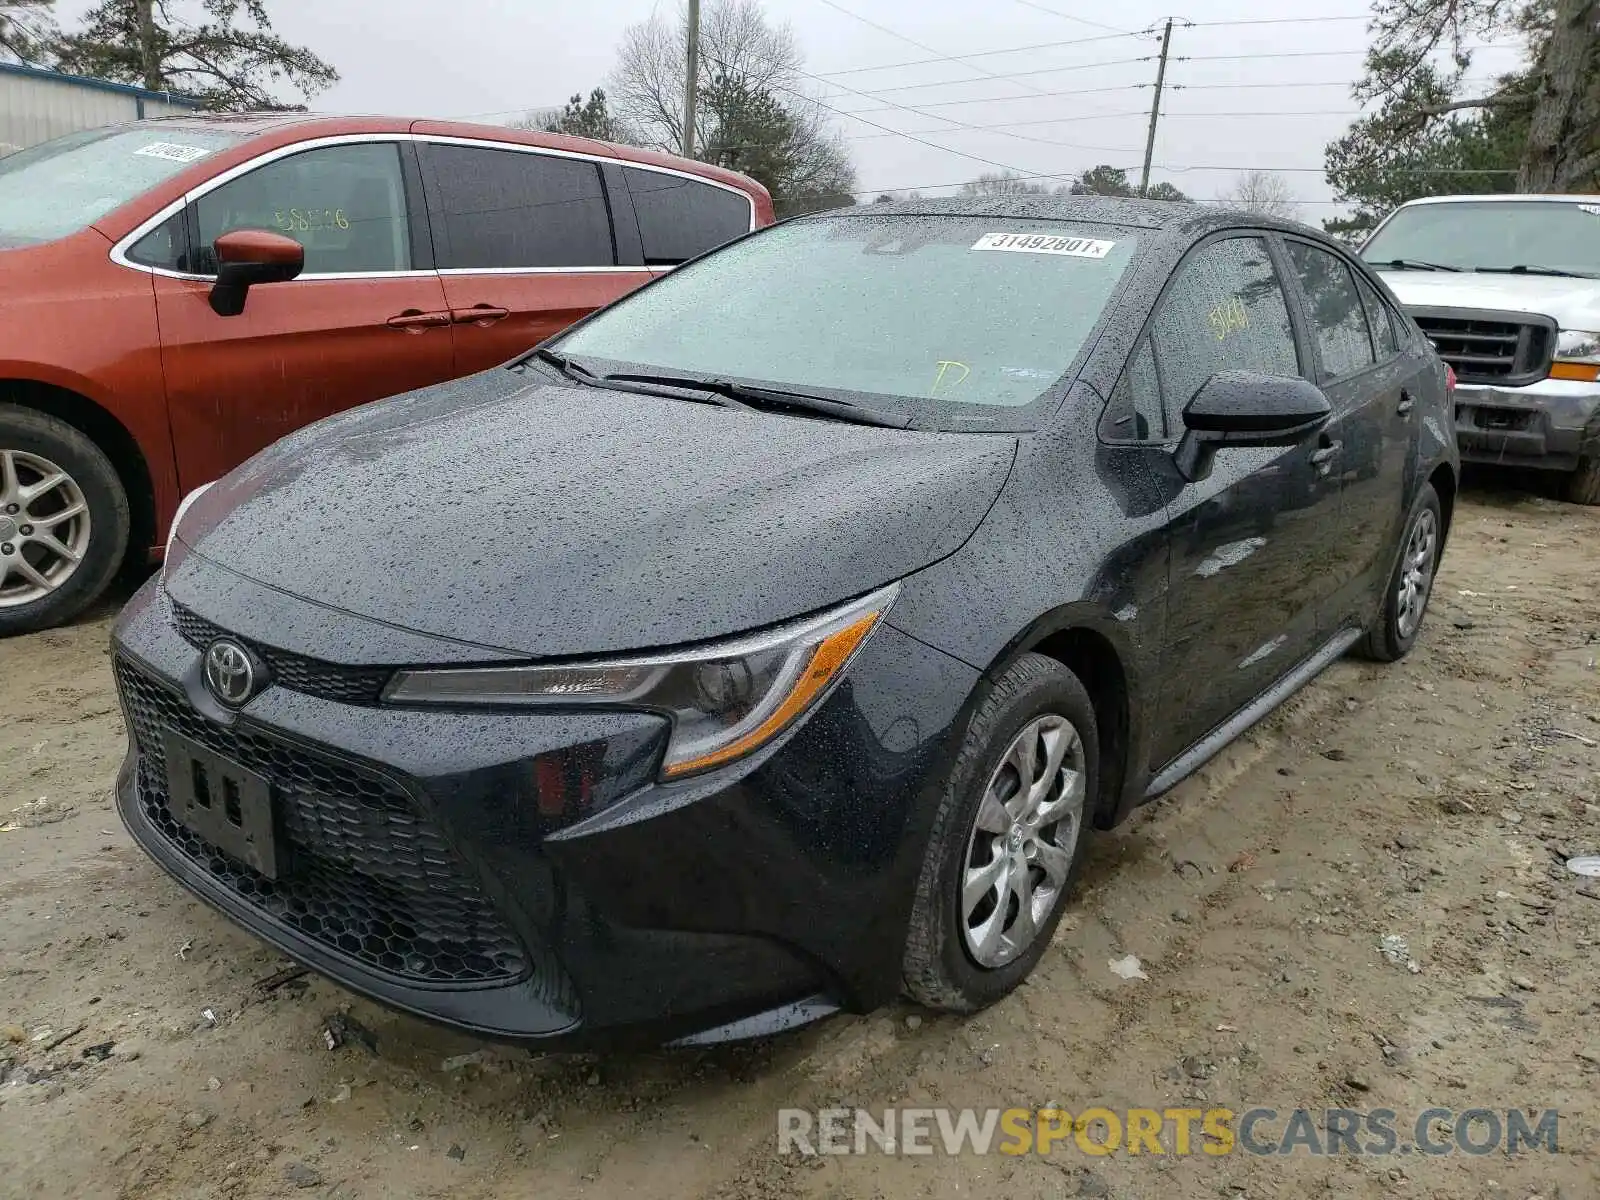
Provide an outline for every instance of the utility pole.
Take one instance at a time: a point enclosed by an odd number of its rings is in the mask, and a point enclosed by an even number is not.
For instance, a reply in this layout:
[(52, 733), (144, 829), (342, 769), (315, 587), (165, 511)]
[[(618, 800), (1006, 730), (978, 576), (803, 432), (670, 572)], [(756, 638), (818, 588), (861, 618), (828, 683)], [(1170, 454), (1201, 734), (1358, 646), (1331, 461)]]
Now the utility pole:
[(1151, 109), (1139, 193), (1141, 197), (1148, 196), (1149, 179), (1168, 54), (1174, 20), (1168, 17), (1165, 24), (1154, 89), (1154, 97)]
[(687, 61), (682, 143), (682, 153), (685, 158), (693, 158), (695, 150), (695, 134), (700, 23), (700, 0), (688, 0)]

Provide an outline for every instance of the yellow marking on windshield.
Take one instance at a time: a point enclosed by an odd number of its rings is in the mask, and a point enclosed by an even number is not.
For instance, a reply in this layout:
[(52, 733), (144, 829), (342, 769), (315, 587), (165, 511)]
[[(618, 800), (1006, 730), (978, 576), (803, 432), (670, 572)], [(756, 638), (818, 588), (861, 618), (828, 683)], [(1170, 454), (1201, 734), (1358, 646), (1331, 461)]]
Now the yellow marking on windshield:
[(970, 376), (972, 370), (967, 365), (957, 360), (939, 360), (936, 364), (938, 371), (934, 382), (930, 390), (930, 395), (936, 395), (941, 387), (945, 382), (951, 368), (959, 368), (962, 373), (959, 378), (952, 380), (953, 386), (958, 386)]

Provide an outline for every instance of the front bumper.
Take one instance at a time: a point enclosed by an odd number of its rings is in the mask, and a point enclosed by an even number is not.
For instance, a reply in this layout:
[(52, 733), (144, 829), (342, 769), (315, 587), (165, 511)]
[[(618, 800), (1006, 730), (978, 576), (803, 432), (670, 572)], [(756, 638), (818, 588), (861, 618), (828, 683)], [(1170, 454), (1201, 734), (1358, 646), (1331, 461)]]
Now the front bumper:
[(1462, 383), (1456, 387), (1456, 430), (1463, 461), (1570, 471), (1576, 469), (1582, 456), (1600, 449), (1600, 385), (1574, 381), (1547, 379), (1518, 388)]
[[(120, 813), (137, 843), (189, 890), (289, 956), (386, 1005), (490, 1037), (565, 1045), (747, 1036), (813, 1018), (839, 1006), (865, 1011), (895, 996), (908, 912), (946, 742), (977, 677), (971, 669), (882, 625), (846, 679), (801, 725), (749, 761), (671, 786), (654, 781), (666, 724), (655, 715), (621, 712), (416, 711), (382, 707), (357, 691), (338, 699), (300, 673), (309, 660), (273, 653), (293, 667), (236, 714), (215, 703), (202, 681), (202, 639), (153, 580), (129, 603), (113, 637), (115, 668), (131, 743), (116, 786)], [(169, 804), (163, 744), (172, 732), (267, 779), (286, 866), (269, 880), (186, 829)], [(363, 668), (331, 668), (335, 680), (365, 679)], [(370, 626), (349, 639), (372, 648)]]

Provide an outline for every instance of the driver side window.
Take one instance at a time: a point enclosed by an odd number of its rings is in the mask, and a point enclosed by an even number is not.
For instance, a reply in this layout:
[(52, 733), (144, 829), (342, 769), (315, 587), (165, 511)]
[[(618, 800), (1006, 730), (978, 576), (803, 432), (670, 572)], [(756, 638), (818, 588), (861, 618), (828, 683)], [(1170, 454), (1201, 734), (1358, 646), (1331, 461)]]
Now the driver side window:
[(1245, 236), (1215, 241), (1184, 261), (1163, 297), (1148, 331), (1138, 344), (1113, 398), (1120, 432), (1133, 424), (1149, 433), (1132, 440), (1170, 441), (1182, 434), (1182, 409), (1213, 374), (1225, 370), (1245, 370), (1289, 378), (1302, 374), (1287, 302), (1264, 238)]
[(237, 229), (260, 229), (281, 233), (305, 246), (304, 274), (346, 274), (411, 270), (411, 239), (398, 145), (391, 142), (328, 146), (288, 156), (255, 169), (203, 195), (195, 204), (200, 236), (194, 271), (205, 275), (217, 272), (213, 244), (219, 235)]

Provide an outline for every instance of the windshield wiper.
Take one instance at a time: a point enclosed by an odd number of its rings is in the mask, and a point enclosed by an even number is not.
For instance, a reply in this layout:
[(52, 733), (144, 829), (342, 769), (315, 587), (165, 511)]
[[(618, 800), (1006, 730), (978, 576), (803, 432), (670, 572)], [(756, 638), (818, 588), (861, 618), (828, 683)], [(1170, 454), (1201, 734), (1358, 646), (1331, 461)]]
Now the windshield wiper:
[(1504, 273), (1594, 279), (1600, 277), (1591, 273), (1538, 265), (1518, 264), (1506, 267), (1478, 267), (1474, 270), (1481, 273)]
[(1459, 272), (1461, 268), (1413, 258), (1396, 258), (1391, 260), (1381, 261), (1372, 261), (1371, 265), (1375, 267), (1388, 267), (1400, 270), (1414, 270)]
[(714, 381), (704, 381), (694, 377), (631, 373), (614, 373), (598, 377), (595, 382), (597, 386), (645, 394), (664, 395), (716, 404), (725, 407), (748, 411), (752, 408), (740, 399), (720, 389)]
[(565, 377), (581, 383), (593, 383), (598, 381), (599, 375), (574, 360), (547, 348), (541, 347), (531, 352), (528, 357), (535, 358), (553, 367)]
[(725, 379), (625, 373), (602, 376), (599, 383), (631, 383), (701, 392), (713, 396), (730, 407), (767, 410), (790, 409), (863, 425), (890, 428), (907, 428), (911, 422), (909, 417), (888, 413), (810, 392), (764, 385), (749, 384)]

